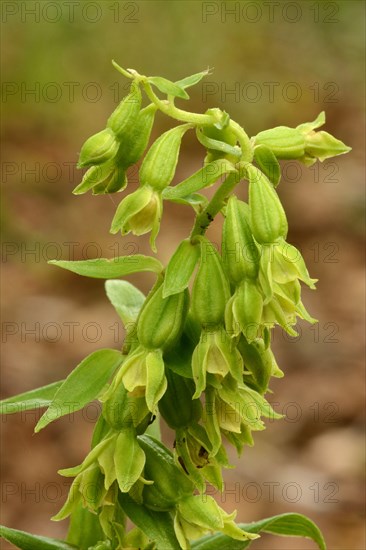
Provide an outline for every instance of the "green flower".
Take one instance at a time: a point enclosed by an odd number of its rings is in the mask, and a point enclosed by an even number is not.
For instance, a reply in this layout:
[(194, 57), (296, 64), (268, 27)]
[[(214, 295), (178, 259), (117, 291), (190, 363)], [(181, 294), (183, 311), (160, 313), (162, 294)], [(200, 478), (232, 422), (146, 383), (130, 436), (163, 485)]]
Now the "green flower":
[(263, 396), (242, 382), (240, 383), (228, 376), (221, 384), (216, 387), (208, 386), (206, 389), (206, 395), (203, 419), (205, 428), (212, 446), (212, 453), (214, 457), (222, 445), (221, 434), (234, 434), (237, 441), (241, 442), (241, 444), (252, 444), (251, 431), (256, 431), (265, 429), (264, 423), (261, 419), (262, 416), (274, 419), (281, 418), (272, 408)]
[(262, 321), (263, 303), (263, 299), (261, 291), (256, 281), (251, 279), (243, 279), (240, 284), (236, 287), (234, 295), (230, 299), (227, 304), (225, 314), (226, 331), (233, 337), (237, 337), (242, 332), (250, 343), (252, 341), (259, 336)]
[(156, 248), (155, 241), (159, 231), (163, 207), (161, 193), (154, 190), (148, 185), (143, 185), (133, 193), (124, 198), (118, 207), (112, 222), (110, 233), (114, 234), (120, 231), (124, 235), (130, 232), (139, 236), (151, 232), (150, 242), (152, 250), (156, 252)]
[(242, 357), (231, 340), (222, 325), (214, 329), (204, 328), (201, 333), (200, 340), (193, 353), (192, 360), (192, 366), (193, 378), (196, 386), (196, 390), (193, 399), (198, 398), (206, 387), (206, 379), (207, 373), (214, 375), (215, 378), (220, 381), (230, 373), (236, 379), (240, 381), (242, 379), (243, 367)]
[(344, 144), (344, 143), (325, 131), (317, 132), (314, 130), (325, 124), (325, 114), (323, 110), (313, 122), (299, 125), (297, 129), (305, 137), (305, 149), (304, 156), (298, 160), (309, 166), (313, 165), (318, 160), (322, 162), (327, 159), (349, 152), (352, 149)]
[(91, 189), (94, 195), (100, 194), (113, 193), (123, 190), (127, 184), (127, 179), (125, 170), (123, 167), (116, 165), (114, 161), (103, 163), (103, 164), (90, 167), (83, 177), (82, 181), (72, 192), (77, 195), (85, 193)]
[(212, 497), (207, 495), (201, 496), (188, 496), (177, 503), (177, 511), (174, 523), (174, 528), (179, 542), (182, 548), (189, 548), (189, 538), (196, 538), (208, 531), (220, 531), (232, 538), (236, 540), (245, 541), (250, 541), (260, 537), (259, 535), (241, 530), (235, 523), (236, 511), (228, 515), (217, 503)]
[(71, 514), (80, 501), (91, 510), (95, 511), (109, 502), (116, 481), (121, 492), (129, 492), (135, 483), (139, 480), (146, 483), (142, 476), (145, 464), (145, 453), (141, 448), (134, 427), (129, 427), (109, 435), (91, 450), (82, 463), (78, 466), (58, 471), (64, 477), (75, 477), (70, 489), (67, 500), (62, 508), (53, 519), (58, 520), (64, 519)]
[(131, 351), (113, 381), (110, 387), (104, 395), (103, 400), (109, 399), (117, 391), (120, 384), (122, 384), (132, 396), (137, 397), (145, 396), (146, 403), (148, 408), (152, 413), (156, 412), (156, 408), (159, 401), (164, 394), (167, 388), (167, 380), (165, 374), (165, 370), (162, 350), (149, 350), (140, 345), (132, 351)]
[(281, 126), (261, 132), (254, 139), (255, 145), (264, 145), (269, 148), (276, 157), (280, 159), (295, 159), (310, 167), (317, 160), (322, 161), (348, 152), (352, 149), (325, 131), (315, 132), (316, 129), (322, 126), (325, 122), (325, 113), (321, 112), (313, 122), (300, 124), (295, 128), (290, 128), (285, 126)]

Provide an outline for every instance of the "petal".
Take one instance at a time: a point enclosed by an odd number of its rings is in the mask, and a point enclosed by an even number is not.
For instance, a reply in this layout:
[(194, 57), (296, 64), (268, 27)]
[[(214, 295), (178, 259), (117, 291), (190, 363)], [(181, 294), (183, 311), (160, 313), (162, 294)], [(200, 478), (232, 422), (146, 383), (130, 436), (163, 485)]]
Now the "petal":
[(129, 220), (146, 206), (149, 202), (154, 191), (148, 186), (142, 186), (133, 193), (124, 198), (119, 205), (112, 221), (110, 232), (114, 234), (121, 230), (123, 235), (124, 234), (130, 231), (128, 224)]
[(207, 336), (205, 333), (201, 333), (200, 341), (194, 350), (192, 357), (192, 370), (194, 382), (195, 382), (196, 390), (192, 398), (195, 399), (199, 398), (201, 394), (204, 390), (206, 386), (206, 369), (207, 359), (209, 348), (207, 341)]
[(114, 458), (115, 469), (119, 488), (120, 488), (121, 492), (128, 492), (141, 475), (145, 465), (145, 453), (140, 447), (136, 435), (135, 430), (131, 428), (128, 428), (121, 431), (118, 436), (116, 443)]
[(161, 350), (156, 350), (156, 351), (148, 353), (146, 360), (146, 391), (145, 396), (147, 405), (150, 411), (154, 412), (158, 402), (164, 394), (167, 388), (167, 380), (165, 376), (165, 368)]

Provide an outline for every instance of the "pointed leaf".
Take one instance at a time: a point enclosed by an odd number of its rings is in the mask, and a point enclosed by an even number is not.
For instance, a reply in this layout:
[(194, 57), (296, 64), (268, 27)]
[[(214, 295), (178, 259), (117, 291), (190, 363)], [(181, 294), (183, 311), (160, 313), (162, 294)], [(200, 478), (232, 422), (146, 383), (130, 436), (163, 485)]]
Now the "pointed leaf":
[(125, 326), (136, 321), (138, 314), (145, 299), (144, 294), (129, 282), (122, 280), (106, 280), (105, 287), (107, 296), (122, 320)]
[(267, 177), (272, 184), (276, 188), (280, 181), (281, 177), (281, 171), (279, 163), (276, 157), (269, 147), (264, 145), (260, 145), (254, 148), (254, 158), (257, 164), (261, 170)]
[(188, 77), (186, 77), (180, 80), (175, 82), (175, 84), (184, 89), (192, 86), (196, 84), (201, 81), (204, 77), (210, 74), (210, 69), (206, 70), (198, 73), (196, 73)]
[[(319, 528), (308, 518), (300, 514), (291, 513), (287, 513), (247, 524), (239, 524), (240, 528), (248, 532), (255, 533), (265, 532), (285, 536), (292, 536), (303, 537), (311, 539), (317, 544), (320, 550), (326, 550), (325, 542)], [(221, 550), (243, 550), (249, 547), (251, 541), (242, 542), (233, 540), (233, 539), (221, 534), (206, 536), (192, 543), (192, 550), (217, 550), (218, 547)]]
[(119, 351), (111, 349), (101, 349), (91, 354), (82, 361), (69, 375), (60, 387), (55, 395), (53, 400), (47, 410), (41, 418), (36, 426), (35, 431), (37, 433), (51, 422), (62, 416), (79, 410), (98, 396), (106, 384), (113, 373), (123, 361), (123, 356)]
[(179, 204), (190, 206), (194, 209), (196, 213), (201, 213), (203, 209), (208, 203), (208, 199), (203, 195), (198, 193), (194, 193), (181, 198), (169, 198), (170, 201)]
[(155, 542), (157, 548), (173, 550), (180, 550), (180, 546), (176, 537), (174, 530), (173, 522), (171, 516), (168, 512), (157, 512), (149, 509), (142, 505), (137, 504), (127, 493), (119, 493), (119, 502), (124, 511), (134, 524), (144, 532), (149, 539)]
[(53, 399), (57, 391), (64, 382), (62, 379), (61, 381), (54, 382), (48, 385), (19, 394), (0, 401), (0, 414), (11, 414), (44, 407), (48, 407)]
[(165, 298), (170, 295), (183, 291), (187, 286), (200, 256), (200, 247), (191, 243), (189, 239), (186, 239), (181, 242), (171, 258), (166, 269), (166, 272), (163, 289), (163, 297)]
[(83, 276), (106, 279), (129, 275), (133, 273), (150, 271), (156, 273), (160, 273), (163, 268), (162, 264), (156, 259), (152, 257), (137, 254), (132, 256), (123, 256), (112, 259), (106, 259), (102, 258), (80, 261), (74, 261), (52, 260), (47, 263), (49, 263)]
[(180, 85), (162, 77), (150, 77), (147, 79), (150, 84), (152, 84), (155, 86), (163, 93), (184, 99), (189, 99), (189, 95), (185, 91)]
[(34, 535), (18, 530), (0, 526), (0, 537), (13, 544), (18, 548), (22, 550), (75, 550), (77, 547), (67, 544), (66, 542), (51, 538)]
[(236, 170), (232, 163), (224, 159), (219, 159), (209, 163), (185, 180), (173, 187), (167, 187), (163, 192), (163, 199), (172, 199), (183, 198), (201, 189), (209, 187), (217, 181), (221, 176), (230, 172), (236, 172)]
[(197, 129), (196, 135), (199, 142), (207, 149), (209, 149), (222, 152), (223, 153), (231, 155), (235, 157), (240, 158), (242, 154), (240, 147), (236, 146), (232, 146), (222, 141), (217, 140), (204, 135), (200, 129)]

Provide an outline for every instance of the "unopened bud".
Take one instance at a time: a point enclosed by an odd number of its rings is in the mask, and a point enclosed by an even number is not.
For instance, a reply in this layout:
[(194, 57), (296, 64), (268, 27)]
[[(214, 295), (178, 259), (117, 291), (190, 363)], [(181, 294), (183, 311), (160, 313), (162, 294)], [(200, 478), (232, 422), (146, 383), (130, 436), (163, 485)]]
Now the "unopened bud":
[(82, 147), (79, 158), (78, 168), (95, 164), (101, 164), (113, 159), (116, 155), (119, 147), (119, 143), (114, 133), (111, 129), (107, 128), (88, 138)]

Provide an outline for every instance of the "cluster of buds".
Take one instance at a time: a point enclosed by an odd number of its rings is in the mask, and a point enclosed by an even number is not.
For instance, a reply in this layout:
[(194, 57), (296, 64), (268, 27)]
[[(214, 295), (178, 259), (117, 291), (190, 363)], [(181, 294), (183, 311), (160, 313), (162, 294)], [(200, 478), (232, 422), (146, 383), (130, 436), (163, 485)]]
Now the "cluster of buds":
[[(191, 205), (197, 214), (195, 225), (189, 238), (182, 241), (136, 315), (136, 326), (122, 348), (123, 361), (111, 382), (99, 398), (103, 404), (102, 415), (96, 427), (92, 449), (80, 466), (61, 471), (63, 475), (75, 477), (66, 503), (54, 519), (62, 519), (73, 513), (80, 504), (98, 515), (104, 533), (112, 548), (141, 547), (152, 548), (142, 525), (126, 534), (123, 524), (131, 505), (172, 517), (176, 540), (182, 549), (190, 549), (190, 541), (213, 531), (220, 531), (237, 540), (249, 542), (258, 536), (240, 529), (234, 522), (235, 513), (228, 515), (205, 492), (207, 483), (223, 490), (222, 468), (231, 468), (222, 436), (241, 453), (245, 445), (253, 445), (252, 432), (265, 429), (263, 418), (279, 418), (265, 397), (272, 377), (283, 377), (271, 349), (271, 331), (277, 324), (293, 336), (298, 317), (314, 323), (301, 300), (301, 281), (313, 289), (316, 281), (310, 277), (300, 252), (286, 241), (288, 229), (286, 214), (276, 190), (280, 177), (279, 159), (296, 159), (308, 165), (350, 150), (343, 143), (324, 132), (314, 132), (324, 121), (323, 113), (313, 122), (293, 128), (280, 127), (260, 133), (250, 140), (240, 126), (218, 109), (211, 109), (202, 116), (175, 108), (174, 97), (187, 98), (185, 88), (199, 81), (203, 73), (175, 83), (158, 77), (146, 77), (121, 69), (122, 73), (133, 79), (130, 92), (108, 120), (106, 129), (87, 140), (80, 153), (79, 165), (90, 167), (75, 192), (111, 193), (125, 189), (127, 168), (139, 160), (147, 145), (157, 108), (183, 123), (162, 134), (150, 147), (139, 170), (139, 188), (122, 200), (113, 219), (111, 231), (140, 235), (151, 232), (150, 244), (154, 251), (165, 199)], [(183, 136), (189, 128), (195, 128), (198, 140), (206, 149), (204, 168), (180, 184), (172, 186)], [(151, 431), (160, 416), (176, 434), (173, 452), (152, 436)], [(203, 234), (218, 212), (224, 215), (221, 253)], [(226, 173), (226, 177), (210, 201), (198, 193)], [(249, 198), (247, 203), (237, 198), (233, 189), (243, 180), (249, 182)], [(153, 102), (142, 109), (142, 88)], [(164, 102), (152, 90), (152, 85), (168, 95)], [(204, 177), (219, 166), (218, 177)]]
[(78, 164), (79, 168), (89, 167), (84, 175), (82, 181), (74, 190), (74, 194), (82, 194), (90, 190), (96, 195), (123, 191), (127, 185), (126, 170), (141, 158), (148, 143), (155, 115), (156, 108), (153, 104), (141, 109), (142, 95), (138, 82), (132, 82), (130, 92), (121, 102), (109, 118), (105, 129), (87, 139), (81, 149)]

